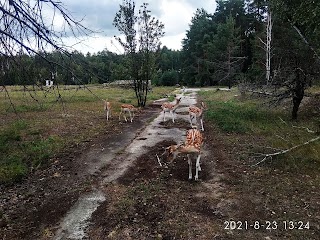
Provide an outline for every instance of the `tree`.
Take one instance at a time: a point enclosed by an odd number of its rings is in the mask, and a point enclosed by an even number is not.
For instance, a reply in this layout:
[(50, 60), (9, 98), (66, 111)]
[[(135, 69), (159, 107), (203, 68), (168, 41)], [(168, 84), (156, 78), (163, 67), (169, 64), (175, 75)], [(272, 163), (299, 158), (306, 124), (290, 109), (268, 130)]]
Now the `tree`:
[(214, 69), (211, 65), (208, 64), (208, 51), (205, 46), (208, 42), (212, 41), (213, 36), (216, 32), (216, 24), (212, 19), (212, 15), (208, 13), (203, 9), (197, 9), (191, 21), (190, 28), (186, 34), (186, 38), (184, 38), (182, 43), (183, 47), (182, 54), (182, 73), (184, 80), (184, 84), (191, 85), (213, 85), (212, 78), (211, 76)]
[(217, 32), (214, 36), (212, 41), (208, 43), (208, 47), (210, 56), (211, 62), (215, 68), (215, 74), (217, 79), (221, 82), (226, 80), (229, 88), (230, 89), (233, 84), (232, 82), (235, 75), (240, 72), (241, 67), (240, 67), (245, 57), (240, 56), (241, 52), (240, 51), (241, 42), (240, 29), (235, 27), (235, 19), (231, 16), (226, 18), (225, 23), (219, 23), (218, 25)]
[(320, 60), (319, 49), (320, 45), (319, 44), (320, 39), (319, 34), (317, 34), (320, 30), (320, 22), (319, 18), (320, 10), (320, 1), (308, 0), (303, 1), (297, 0), (271, 0), (272, 5), (281, 20), (290, 24), (298, 34), (303, 41), (310, 49), (316, 57)]
[(113, 25), (126, 37), (123, 41), (120, 37), (116, 37), (116, 38), (124, 49), (125, 53), (129, 58), (129, 63), (131, 67), (131, 74), (134, 84), (134, 89), (138, 102), (138, 106), (144, 107), (146, 103), (149, 86), (148, 85), (155, 70), (155, 62), (154, 55), (156, 51), (160, 46), (160, 39), (164, 34), (163, 30), (164, 26), (161, 22), (150, 15), (150, 10), (148, 10), (148, 4), (144, 3), (140, 8), (137, 16), (135, 12), (135, 2), (131, 0), (124, 0), (114, 19)]
[(292, 105), (291, 116), (293, 120), (297, 119), (300, 105), (304, 97), (306, 89), (311, 85), (312, 75), (319, 71), (319, 61), (320, 59), (318, 51), (319, 47), (319, 31), (320, 21), (313, 15), (320, 12), (320, 4), (308, 0), (303, 2), (294, 0), (293, 1), (281, 0), (271, 0), (267, 10), (273, 9), (274, 23), (275, 27), (273, 45), (273, 54), (272, 65), (270, 69), (270, 76), (273, 76), (272, 84), (275, 90), (273, 94), (275, 103), (287, 98), (292, 98)]

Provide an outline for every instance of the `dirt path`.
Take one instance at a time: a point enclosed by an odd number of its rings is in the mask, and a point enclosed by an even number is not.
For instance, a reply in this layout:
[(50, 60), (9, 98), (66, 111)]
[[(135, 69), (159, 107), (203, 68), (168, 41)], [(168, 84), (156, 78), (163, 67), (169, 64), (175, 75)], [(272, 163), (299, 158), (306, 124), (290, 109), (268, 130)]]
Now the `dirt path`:
[[(164, 125), (162, 112), (152, 121), (139, 129), (135, 132), (129, 132), (119, 139), (114, 139), (114, 142), (109, 143), (107, 147), (104, 147), (103, 152), (91, 151), (83, 156), (82, 160), (86, 161), (88, 166), (87, 170), (90, 174), (94, 174), (98, 173), (101, 177), (100, 181), (92, 191), (80, 197), (61, 222), (59, 227), (56, 231), (54, 239), (82, 239), (88, 236), (84, 233), (90, 222), (91, 215), (106, 198), (101, 190), (101, 186), (104, 186), (109, 183), (118, 180), (130, 168), (137, 158), (150, 151), (148, 150), (155, 146), (160, 142), (166, 141), (183, 142), (184, 140), (186, 124), (183, 129), (176, 127), (165, 127)], [(187, 107), (191, 104), (196, 104), (195, 92), (193, 91), (189, 94), (184, 96), (180, 95), (176, 97), (182, 97), (181, 106), (178, 112), (183, 113), (188, 111)], [(177, 119), (181, 119), (187, 122), (186, 115), (177, 114)], [(160, 111), (161, 100), (153, 105), (159, 106)], [(171, 117), (168, 113), (167, 121), (171, 121)], [(157, 164), (155, 156), (154, 157), (154, 164)], [(182, 121), (178, 120), (178, 125)]]
[(188, 167), (186, 156), (179, 156), (173, 164), (164, 167), (159, 166), (156, 155), (160, 156), (164, 149), (171, 144), (183, 141), (185, 136), (186, 130), (190, 128), (187, 112), (189, 104), (196, 104), (196, 92), (192, 90), (182, 97), (181, 104), (177, 110), (177, 117), (174, 124), (169, 116), (163, 123), (163, 114), (158, 115), (132, 142), (121, 155), (114, 159), (114, 165), (106, 168), (101, 172), (103, 176), (100, 188), (106, 198), (92, 215), (91, 224), (87, 230), (87, 239), (215, 239), (223, 229), (223, 218), (235, 203), (225, 196), (225, 187), (222, 181), (224, 174), (216, 169), (217, 158), (224, 163), (226, 157), (223, 153), (223, 145), (218, 145), (219, 149), (215, 149), (217, 139), (205, 134), (205, 142), (202, 157), (202, 170), (199, 175), (200, 181), (188, 180)]
[[(94, 238), (95, 232), (95, 226), (100, 226), (99, 216), (103, 218), (103, 213), (100, 209), (118, 202), (111, 200), (117, 195), (109, 189), (110, 185), (115, 187), (133, 183), (140, 179), (158, 179), (159, 174), (166, 172), (171, 176), (168, 168), (160, 168), (156, 158), (156, 154), (160, 155), (163, 151), (163, 147), (183, 141), (186, 131), (189, 127), (187, 112), (187, 106), (196, 103), (196, 93), (192, 90), (183, 97), (177, 115), (176, 123), (172, 123), (170, 115), (164, 123), (160, 111), (161, 101), (146, 109), (143, 114), (135, 118), (133, 123), (125, 123), (114, 118), (112, 126), (117, 134), (107, 131), (96, 138), (66, 149), (64, 153), (51, 159), (50, 168), (40, 169), (22, 182), (13, 186), (1, 186), (0, 211), (2, 218), (0, 222), (0, 239), (81, 239)], [(184, 159), (179, 163), (182, 169), (177, 168), (173, 169), (184, 183), (187, 179), (187, 165)], [(209, 171), (205, 170), (200, 173), (200, 180), (208, 179)], [(149, 162), (141, 164), (144, 169), (142, 176), (139, 176), (141, 168), (140, 161), (147, 157)], [(208, 188), (215, 187), (206, 182)]]

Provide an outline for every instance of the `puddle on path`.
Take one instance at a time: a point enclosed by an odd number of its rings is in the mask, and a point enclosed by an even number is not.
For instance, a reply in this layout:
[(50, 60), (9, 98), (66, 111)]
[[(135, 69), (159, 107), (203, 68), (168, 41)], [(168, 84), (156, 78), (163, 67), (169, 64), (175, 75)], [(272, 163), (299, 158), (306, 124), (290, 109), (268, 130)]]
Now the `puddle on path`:
[(86, 195), (82, 196), (67, 214), (63, 220), (60, 225), (60, 229), (57, 231), (54, 240), (76, 239), (82, 239), (86, 236), (85, 231), (89, 224), (89, 220), (92, 214), (105, 199), (103, 193), (97, 190)]

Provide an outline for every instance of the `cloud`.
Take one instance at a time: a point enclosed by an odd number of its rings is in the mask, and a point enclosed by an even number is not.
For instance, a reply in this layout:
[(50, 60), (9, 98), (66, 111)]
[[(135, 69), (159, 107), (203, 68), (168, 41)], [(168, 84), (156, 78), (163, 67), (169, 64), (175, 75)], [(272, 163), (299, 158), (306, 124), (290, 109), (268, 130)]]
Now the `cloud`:
[[(113, 36), (117, 36), (120, 34), (117, 29), (113, 26), (113, 20), (123, 0), (106, 0), (102, 1), (92, 0), (65, 0), (64, 3), (65, 7), (76, 20), (79, 20), (83, 19), (82, 24), (92, 30), (99, 32), (95, 34), (95, 38), (87, 38), (81, 37), (82, 43), (77, 45), (76, 48), (85, 53), (88, 51), (93, 52), (101, 51), (106, 47), (116, 52), (119, 52), (110, 43)], [(149, 4), (148, 9), (151, 10), (151, 14), (161, 21), (165, 26), (165, 37), (161, 40), (163, 44), (172, 49), (181, 49), (181, 42), (184, 37), (193, 16), (197, 8), (204, 8), (208, 13), (213, 13), (215, 9), (215, 1), (211, 0), (135, 0), (137, 11), (143, 2), (148, 2)], [(69, 38), (68, 43), (75, 42), (70, 40)], [(56, 24), (61, 24), (59, 19)], [(113, 40), (114, 44), (115, 44), (116, 40)]]
[(115, 15), (119, 8), (119, 1), (114, 0), (102, 1), (84, 1), (66, 0), (65, 3), (66, 8), (70, 11), (71, 15), (77, 20), (82, 20), (82, 24), (93, 31), (102, 32), (106, 35), (111, 36), (117, 34), (117, 29), (112, 25)]
[(173, 36), (179, 34), (186, 31), (188, 27), (188, 24), (191, 19), (190, 17), (193, 13), (193, 9), (190, 5), (186, 4), (182, 1), (176, 0), (178, 1), (168, 0), (162, 0), (161, 7), (163, 13), (160, 18), (165, 27), (166, 36)]
[(216, 8), (216, 2), (212, 0), (183, 0), (183, 1), (194, 9), (193, 13), (194, 12), (195, 14), (196, 9), (199, 8), (203, 8), (209, 13), (214, 13)]
[(185, 33), (182, 33), (173, 35), (169, 36), (166, 36), (166, 35), (161, 39), (162, 45), (163, 46), (165, 46), (173, 50), (181, 50), (182, 46), (181, 44), (182, 40), (185, 36)]
[[(83, 19), (82, 24), (90, 29), (94, 31), (102, 32), (103, 34), (111, 37), (112, 36), (119, 34), (118, 30), (113, 26), (113, 21), (115, 16), (119, 9), (120, 4), (122, 4), (122, 0), (107, 0), (103, 1), (87, 0), (66, 0), (65, 3), (66, 8), (70, 10), (71, 15), (75, 17), (78, 21)], [(154, 0), (149, 2), (149, 8), (154, 16), (158, 17), (162, 14), (159, 10), (158, 3), (159, 2)], [(142, 0), (137, 0), (136, 3), (136, 12), (144, 1)]]

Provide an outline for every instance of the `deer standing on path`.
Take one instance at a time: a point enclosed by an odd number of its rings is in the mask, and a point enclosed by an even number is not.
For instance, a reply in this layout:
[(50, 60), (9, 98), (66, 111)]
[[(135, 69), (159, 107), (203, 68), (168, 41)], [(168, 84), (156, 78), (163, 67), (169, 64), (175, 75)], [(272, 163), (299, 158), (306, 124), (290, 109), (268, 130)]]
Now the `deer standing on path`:
[(109, 118), (110, 116), (111, 118), (111, 102), (107, 101), (108, 100), (103, 100), (104, 102), (104, 109), (106, 113), (106, 118), (108, 122)]
[(162, 104), (161, 107), (163, 111), (163, 120), (165, 123), (165, 114), (166, 112), (170, 112), (172, 117), (172, 121), (174, 124), (174, 115), (175, 111), (178, 107), (180, 103), (181, 99), (182, 98), (176, 98), (176, 102), (177, 103), (173, 104), (167, 102)]
[(195, 119), (197, 123), (197, 121), (199, 118), (201, 126), (201, 130), (204, 131), (203, 120), (203, 115), (205, 108), (206, 110), (206, 104), (205, 106), (204, 102), (201, 102), (201, 107), (199, 108), (194, 106), (190, 106), (189, 109), (189, 113), (191, 129), (192, 127), (193, 129), (192, 120)]
[(189, 169), (189, 180), (193, 179), (192, 178), (192, 161), (190, 157), (190, 154), (197, 154), (196, 165), (196, 169), (195, 180), (198, 180), (198, 171), (201, 171), (200, 163), (201, 153), (201, 147), (203, 143), (203, 137), (200, 131), (196, 129), (191, 129), (187, 131), (186, 139), (184, 144), (176, 145), (172, 145), (166, 148), (166, 149), (163, 155), (167, 152), (167, 157), (171, 162), (176, 158), (178, 154), (182, 153), (186, 153), (187, 154)]
[(127, 122), (127, 117), (126, 119), (125, 113), (128, 112), (130, 117), (130, 121), (132, 122), (134, 116), (134, 112), (137, 111), (137, 107), (136, 109), (133, 105), (129, 104), (122, 104), (121, 106), (121, 110), (119, 116), (119, 120), (121, 119), (121, 115), (123, 115), (126, 122)]

